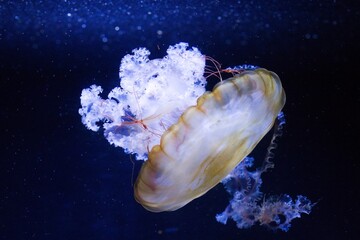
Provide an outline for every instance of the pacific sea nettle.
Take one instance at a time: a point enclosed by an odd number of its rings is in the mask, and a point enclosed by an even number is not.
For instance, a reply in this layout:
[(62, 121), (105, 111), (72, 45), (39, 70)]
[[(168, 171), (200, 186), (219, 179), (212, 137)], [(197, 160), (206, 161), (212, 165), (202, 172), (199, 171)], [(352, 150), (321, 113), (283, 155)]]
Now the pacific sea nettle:
[(167, 54), (163, 59), (148, 60), (150, 52), (144, 48), (135, 49), (132, 54), (126, 55), (122, 60), (120, 68), (120, 86), (113, 89), (105, 100), (99, 96), (102, 91), (101, 87), (94, 85), (82, 91), (80, 113), (84, 125), (96, 132), (99, 128), (99, 122), (103, 122), (106, 137), (110, 143), (123, 148), (127, 153), (136, 154), (137, 160), (145, 160), (134, 186), (135, 199), (147, 209), (154, 212), (171, 211), (178, 209), (207, 192), (224, 178), (249, 154), (263, 137), (272, 127), (277, 116), (285, 104), (285, 94), (278, 76), (273, 72), (260, 68), (243, 71), (233, 77), (219, 83), (214, 88), (212, 92), (205, 92), (206, 79), (204, 78), (205, 58), (197, 48), (189, 48), (185, 42), (168, 47)]

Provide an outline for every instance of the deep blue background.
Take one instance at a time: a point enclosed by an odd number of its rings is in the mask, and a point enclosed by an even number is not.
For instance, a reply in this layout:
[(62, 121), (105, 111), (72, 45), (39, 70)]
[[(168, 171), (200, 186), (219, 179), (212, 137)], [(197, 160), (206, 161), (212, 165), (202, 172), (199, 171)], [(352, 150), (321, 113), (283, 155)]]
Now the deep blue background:
[[(356, 183), (360, 170), (358, 158), (359, 88), (359, 8), (349, 1), (292, 1), (187, 1), (0, 1), (0, 134), (1, 138), (0, 157), (0, 239), (247, 239), (358, 239), (359, 227), (359, 187)], [(215, 216), (228, 205), (228, 197), (221, 184), (178, 211), (157, 214), (146, 211), (133, 199), (132, 178), (132, 164), (129, 157), (121, 149), (110, 146), (100, 133), (90, 132), (82, 125), (77, 111), (80, 106), (79, 97), (82, 89), (95, 83), (104, 87), (106, 93), (118, 84), (118, 69), (121, 58), (135, 47), (148, 47), (154, 58), (164, 56), (167, 46), (183, 41), (199, 48), (201, 52), (218, 60), (224, 67), (247, 63), (264, 67), (275, 72), (280, 76), (287, 95), (287, 102), (284, 110), (287, 120), (286, 128), (276, 151), (275, 169), (264, 175), (263, 192), (271, 194), (287, 193), (293, 196), (301, 193), (318, 202), (311, 214), (296, 220), (288, 233), (272, 232), (257, 226), (247, 230), (239, 230), (231, 220), (226, 226), (216, 222)], [(268, 143), (262, 142), (253, 154), (261, 161)], [(135, 175), (142, 164), (136, 161)]]

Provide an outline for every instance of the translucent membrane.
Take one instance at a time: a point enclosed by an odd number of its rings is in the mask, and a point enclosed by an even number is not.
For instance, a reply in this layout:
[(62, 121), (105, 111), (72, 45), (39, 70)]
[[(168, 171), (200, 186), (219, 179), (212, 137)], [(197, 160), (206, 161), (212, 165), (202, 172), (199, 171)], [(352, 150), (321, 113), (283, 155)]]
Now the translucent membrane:
[(233, 170), (254, 148), (261, 139), (272, 127), (277, 116), (285, 103), (285, 94), (278, 76), (274, 73), (264, 69), (247, 71), (221, 82), (214, 87), (213, 91), (204, 93), (197, 101), (197, 105), (188, 108), (180, 117), (177, 123), (173, 125), (162, 135), (160, 144), (154, 146), (148, 156), (148, 160), (144, 163), (137, 179), (134, 190), (136, 200), (147, 209), (154, 212), (171, 211), (178, 209), (205, 193), (217, 184)]

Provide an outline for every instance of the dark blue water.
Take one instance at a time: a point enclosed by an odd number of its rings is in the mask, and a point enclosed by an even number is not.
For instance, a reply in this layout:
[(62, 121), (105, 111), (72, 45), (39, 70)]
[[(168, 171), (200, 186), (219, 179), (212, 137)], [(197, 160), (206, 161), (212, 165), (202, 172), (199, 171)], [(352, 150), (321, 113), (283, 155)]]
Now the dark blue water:
[[(359, 86), (357, 74), (360, 36), (358, 28), (360, 9), (349, 1), (117, 1), (0, 1), (0, 120), (1, 124), (0, 171), (0, 239), (227, 239), (358, 239), (359, 189), (355, 182), (360, 169), (358, 158)], [(287, 102), (284, 109), (287, 122), (274, 159), (275, 168), (264, 175), (263, 191), (270, 194), (303, 194), (317, 203), (310, 214), (294, 221), (290, 232), (273, 232), (259, 226), (244, 230), (237, 229), (233, 221), (224, 226), (215, 220), (215, 215), (223, 211), (228, 203), (228, 195), (221, 184), (205, 195), (176, 212), (158, 213), (148, 212), (134, 200), (132, 182), (141, 166), (141, 162), (136, 162), (132, 176), (133, 165), (129, 156), (120, 149), (110, 146), (100, 132), (90, 132), (82, 125), (78, 111), (80, 106), (79, 97), (82, 89), (96, 83), (108, 91), (118, 84), (118, 68), (122, 57), (136, 47), (145, 47), (152, 51), (152, 58), (163, 57), (168, 46), (182, 41), (188, 42), (221, 63), (224, 68), (244, 64), (260, 66), (276, 72), (280, 77), (287, 95)], [(260, 163), (266, 153), (267, 138), (251, 153)], [(215, 84), (216, 79), (210, 79), (210, 85)]]

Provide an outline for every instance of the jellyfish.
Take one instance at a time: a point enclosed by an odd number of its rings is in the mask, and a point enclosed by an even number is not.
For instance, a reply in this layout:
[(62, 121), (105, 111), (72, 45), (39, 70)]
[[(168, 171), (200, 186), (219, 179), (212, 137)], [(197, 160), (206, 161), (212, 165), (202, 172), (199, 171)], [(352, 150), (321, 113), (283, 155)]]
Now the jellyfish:
[(285, 102), (285, 94), (279, 77), (274, 73), (263, 68), (242, 66), (232, 78), (221, 81), (210, 91), (205, 91), (206, 79), (204, 75), (206, 58), (196, 47), (190, 48), (187, 43), (180, 43), (168, 48), (166, 57), (159, 59), (149, 60), (150, 52), (144, 48), (136, 49), (122, 59), (120, 67), (120, 86), (113, 89), (105, 100), (99, 96), (103, 90), (100, 86), (94, 85), (82, 91), (80, 114), (84, 125), (90, 130), (98, 131), (101, 123), (106, 137), (110, 144), (123, 148), (126, 153), (135, 154), (136, 159), (144, 161), (134, 186), (134, 198), (146, 209), (153, 212), (174, 211), (203, 195), (229, 175), (236, 166), (249, 154), (272, 127)]

